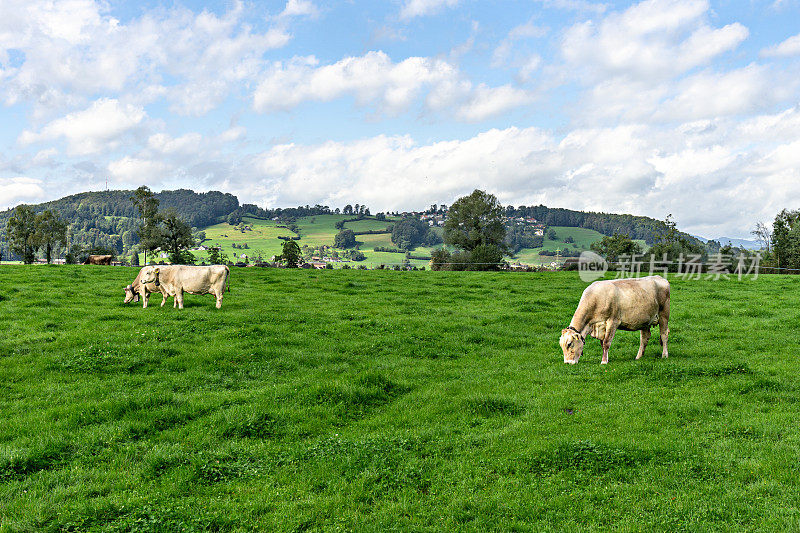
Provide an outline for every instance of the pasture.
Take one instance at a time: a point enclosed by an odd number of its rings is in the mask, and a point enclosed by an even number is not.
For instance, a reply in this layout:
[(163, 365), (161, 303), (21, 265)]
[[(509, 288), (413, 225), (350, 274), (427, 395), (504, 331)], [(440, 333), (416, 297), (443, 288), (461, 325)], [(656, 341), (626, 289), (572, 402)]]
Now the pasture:
[(409, 530), (523, 531), (794, 530), (800, 527), (800, 424), (797, 297), (800, 277), (764, 276), (755, 281), (687, 281), (672, 279), (670, 359), (660, 360), (657, 340), (637, 362), (638, 333), (618, 332), (610, 351), (610, 365), (601, 366), (599, 341), (591, 340), (579, 365), (564, 365), (557, 341), (585, 286), (574, 273), (332, 271), (232, 269), (231, 286), (219, 311), (210, 296), (187, 296), (183, 312), (170, 307), (123, 305), (122, 287), (134, 278), (137, 268), (79, 266), (1, 266), (0, 285), (0, 531)]

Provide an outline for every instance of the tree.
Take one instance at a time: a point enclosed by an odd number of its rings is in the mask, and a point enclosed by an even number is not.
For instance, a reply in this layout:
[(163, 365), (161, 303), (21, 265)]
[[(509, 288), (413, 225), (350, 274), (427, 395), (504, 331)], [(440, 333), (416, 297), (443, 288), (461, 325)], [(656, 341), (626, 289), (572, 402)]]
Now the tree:
[(191, 227), (185, 222), (181, 218), (174, 209), (169, 209), (163, 217), (163, 228), (162, 233), (163, 245), (169, 250), (170, 256), (170, 261), (174, 264), (183, 264), (193, 262), (193, 258), (187, 249), (194, 245), (194, 241)]
[(776, 217), (773, 224), (773, 229), (771, 239), (772, 249), (776, 262), (777, 268), (796, 268), (800, 263), (800, 211), (791, 211), (784, 209)]
[(139, 236), (140, 245), (145, 253), (144, 261), (147, 265), (147, 252), (152, 251), (161, 246), (163, 238), (159, 225), (161, 217), (158, 211), (159, 201), (150, 190), (147, 186), (140, 186), (130, 198), (133, 203), (138, 210), (142, 222), (139, 227), (137, 232)]
[(432, 270), (437, 271), (443, 270), (447, 270), (448, 264), (450, 261), (450, 254), (445, 248), (441, 248), (436, 250), (432, 252), (431, 257), (430, 265)]
[[(492, 263), (484, 259), (501, 258), (507, 250), (505, 239), (506, 230), (503, 220), (504, 210), (494, 195), (476, 189), (473, 193), (468, 196), (460, 198), (450, 206), (444, 228), (444, 243), (463, 249), (468, 255), (479, 248), (480, 263)], [(489, 269), (491, 265), (487, 265), (479, 269)]]
[(348, 248), (352, 248), (356, 246), (356, 240), (354, 231), (350, 229), (343, 229), (336, 234), (334, 241), (334, 247), (344, 249)]
[(131, 266), (140, 266), (139, 258), (137, 252), (134, 252), (131, 257), (131, 258), (130, 262)]
[(632, 240), (628, 235), (615, 232), (613, 236), (605, 236), (599, 241), (591, 244), (591, 249), (611, 262), (617, 261), (620, 256), (627, 256), (630, 260), (633, 254), (641, 254), (642, 250), (641, 246)]
[(759, 242), (762, 248), (766, 253), (770, 253), (770, 249), (772, 234), (772, 232), (767, 225), (760, 221), (756, 225), (755, 229), (751, 231), (751, 234), (754, 235)]
[(46, 210), (36, 217), (35, 222), (36, 230), (34, 240), (38, 248), (43, 249), (47, 263), (51, 264), (54, 248), (60, 246), (64, 247), (67, 243), (67, 225), (65, 221), (61, 220), (57, 214), (50, 210)]
[(296, 241), (292, 240), (284, 241), (282, 250), (282, 254), (278, 258), (278, 260), (284, 263), (287, 268), (297, 268), (301, 258), (301, 251), (299, 246)]
[(649, 251), (652, 255), (660, 260), (665, 258), (669, 261), (675, 262), (680, 261), (681, 257), (696, 256), (702, 257), (705, 251), (705, 247), (700, 242), (695, 239), (691, 239), (686, 235), (677, 230), (677, 226), (670, 213), (663, 222), (660, 222), (656, 235), (656, 242)]
[(35, 251), (37, 247), (36, 234), (36, 216), (31, 206), (21, 205), (15, 208), (14, 213), (8, 221), (7, 226), (7, 231), (10, 249), (12, 253), (20, 256), (25, 264), (32, 264), (35, 260)]
[(423, 243), (427, 235), (429, 227), (426, 223), (414, 218), (407, 217), (403, 219), (395, 224), (392, 229), (391, 240), (397, 247), (404, 249), (411, 249), (418, 245)]

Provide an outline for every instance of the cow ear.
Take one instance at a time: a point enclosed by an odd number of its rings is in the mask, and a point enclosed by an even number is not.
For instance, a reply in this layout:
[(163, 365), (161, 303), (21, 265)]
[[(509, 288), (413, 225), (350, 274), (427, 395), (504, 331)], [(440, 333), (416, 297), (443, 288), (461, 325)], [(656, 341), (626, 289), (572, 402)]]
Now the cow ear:
[(562, 335), (566, 334), (568, 330), (566, 329), (562, 329)]

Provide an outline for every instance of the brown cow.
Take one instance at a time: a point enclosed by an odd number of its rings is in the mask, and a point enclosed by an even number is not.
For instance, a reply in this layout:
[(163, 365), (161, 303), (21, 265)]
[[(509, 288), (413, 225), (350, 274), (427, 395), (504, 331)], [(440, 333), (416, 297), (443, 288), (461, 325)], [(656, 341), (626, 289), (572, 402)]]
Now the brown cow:
[(89, 255), (86, 260), (83, 264), (100, 265), (111, 265), (112, 255)]
[(601, 340), (603, 351), (601, 364), (607, 364), (610, 344), (617, 329), (641, 332), (640, 346), (636, 359), (641, 358), (651, 335), (650, 328), (655, 325), (659, 325), (663, 359), (668, 357), (667, 344), (670, 307), (670, 283), (661, 276), (654, 275), (641, 278), (633, 278), (596, 281), (585, 289), (568, 328), (563, 329), (559, 342), (564, 355), (564, 363), (576, 364), (582, 355), (587, 333)]

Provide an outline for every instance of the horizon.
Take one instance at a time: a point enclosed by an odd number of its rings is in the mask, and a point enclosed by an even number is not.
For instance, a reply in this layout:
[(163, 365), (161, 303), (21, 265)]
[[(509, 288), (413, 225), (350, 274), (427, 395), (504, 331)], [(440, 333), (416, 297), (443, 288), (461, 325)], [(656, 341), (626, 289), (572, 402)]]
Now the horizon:
[(533, 205), (664, 218), (671, 213), (682, 231), (709, 238), (751, 239), (750, 231), (758, 221), (770, 223), (781, 209), (797, 207), (800, 193), (800, 0), (747, 3), (695, 0), (646, 0), (642, 2), (594, 2), (583, 0), (507, 1), (502, 7), (466, 0), (403, 0), (382, 4), (294, 0), (259, 3), (236, 1), (142, 2), (75, 0), (70, 3), (12, 0), (0, 29), (0, 208), (51, 201), (94, 188), (134, 189), (143, 183), (155, 191), (186, 188), (199, 192), (218, 190), (260, 207), (365, 203), (375, 212), (415, 210), (432, 203), (447, 204), (477, 188), (495, 194), (503, 205)]

